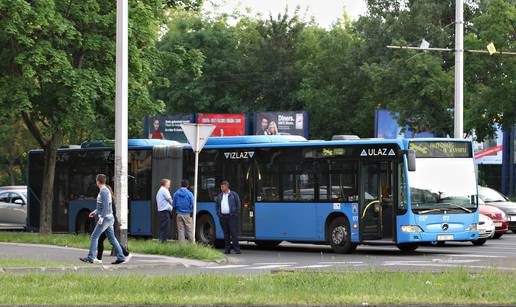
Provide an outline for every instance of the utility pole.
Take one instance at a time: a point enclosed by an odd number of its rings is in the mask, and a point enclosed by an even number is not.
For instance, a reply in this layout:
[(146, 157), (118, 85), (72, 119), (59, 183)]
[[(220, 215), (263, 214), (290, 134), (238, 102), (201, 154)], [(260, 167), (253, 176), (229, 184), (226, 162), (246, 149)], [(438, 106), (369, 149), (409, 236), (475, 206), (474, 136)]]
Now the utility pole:
[(456, 0), (455, 7), (456, 16), (455, 17), (455, 79), (454, 112), (454, 138), (464, 138), (463, 110), (464, 106), (463, 101), (463, 86), (464, 74), (463, 76), (464, 56), (463, 37), (464, 31), (463, 8), (463, 0)]
[(116, 5), (116, 71), (115, 124), (115, 170), (114, 191), (117, 196), (116, 206), (120, 217), (121, 228), (120, 239), (120, 244), (127, 247), (128, 237), (128, 185), (127, 187), (128, 173), (128, 0), (117, 0)]

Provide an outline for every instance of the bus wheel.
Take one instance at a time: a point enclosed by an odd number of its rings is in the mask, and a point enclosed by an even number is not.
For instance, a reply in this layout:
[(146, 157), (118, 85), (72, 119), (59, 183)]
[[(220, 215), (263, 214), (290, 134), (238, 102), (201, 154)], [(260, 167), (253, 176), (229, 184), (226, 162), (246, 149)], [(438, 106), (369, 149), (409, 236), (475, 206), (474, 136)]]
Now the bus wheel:
[(402, 250), (400, 251), (408, 252), (415, 251), (419, 246), (419, 244), (415, 243), (400, 243), (402, 244), (397, 244), (398, 249)]
[(472, 241), (473, 245), (477, 246), (481, 246), (485, 244), (487, 240), (488, 239), (483, 238), (485, 239), (478, 239), (474, 241)]
[(278, 246), (283, 241), (254, 241), (254, 242), (258, 247), (263, 248), (273, 248)]
[(83, 210), (78, 213), (78, 214), (76, 218), (76, 231), (75, 231), (77, 234), (82, 233), (90, 234), (93, 232), (94, 226), (94, 219), (89, 217), (89, 213), (91, 213), (87, 210)]
[(215, 228), (215, 224), (211, 216), (207, 214), (202, 214), (204, 215), (199, 216), (196, 222), (196, 242), (206, 245), (210, 245), (214, 246), (215, 244), (216, 235)]
[(352, 253), (356, 249), (357, 245), (351, 241), (351, 236), (349, 223), (346, 218), (342, 217), (338, 217), (333, 220), (330, 224), (328, 228), (329, 242), (334, 252), (339, 254), (348, 253)]

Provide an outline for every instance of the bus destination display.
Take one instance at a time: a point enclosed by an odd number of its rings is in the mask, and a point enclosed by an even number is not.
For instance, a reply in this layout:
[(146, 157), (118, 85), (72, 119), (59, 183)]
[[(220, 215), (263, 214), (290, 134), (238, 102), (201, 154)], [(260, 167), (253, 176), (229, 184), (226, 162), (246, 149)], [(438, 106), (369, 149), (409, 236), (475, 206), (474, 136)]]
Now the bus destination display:
[(416, 157), (421, 158), (469, 158), (472, 156), (471, 149), (471, 143), (467, 142), (446, 142), (440, 141), (434, 142), (423, 141), (419, 142), (410, 142), (409, 149), (416, 151)]

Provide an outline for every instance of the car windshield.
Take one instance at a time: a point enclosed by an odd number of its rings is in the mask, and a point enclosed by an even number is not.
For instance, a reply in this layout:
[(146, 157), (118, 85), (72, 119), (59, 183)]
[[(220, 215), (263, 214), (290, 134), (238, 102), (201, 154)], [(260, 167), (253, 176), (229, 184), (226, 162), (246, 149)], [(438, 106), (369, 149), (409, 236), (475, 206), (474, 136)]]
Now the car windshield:
[(411, 197), (412, 211), (422, 214), (429, 213), (440, 213), (444, 211), (451, 212), (473, 212), (476, 208), (476, 178), (473, 161), (471, 159), (453, 158), (418, 158), (416, 164), (416, 172), (408, 172)]
[(22, 192), (23, 197), (26, 199), (27, 199), (27, 193), (26, 192)]
[(505, 196), (498, 192), (490, 188), (484, 187), (479, 187), (479, 198), (483, 200), (483, 201), (487, 203), (490, 202), (505, 202), (508, 200)]

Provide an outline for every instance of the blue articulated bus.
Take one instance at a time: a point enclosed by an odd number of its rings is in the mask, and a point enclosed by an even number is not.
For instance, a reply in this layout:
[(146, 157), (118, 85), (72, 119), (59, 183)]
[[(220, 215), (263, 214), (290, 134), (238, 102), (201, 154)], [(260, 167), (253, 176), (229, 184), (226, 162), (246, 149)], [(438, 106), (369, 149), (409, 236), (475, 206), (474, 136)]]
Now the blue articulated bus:
[[(406, 139), (402, 140), (362, 139), (331, 141), (311, 141), (295, 136), (243, 136), (238, 137), (210, 138), (200, 155), (198, 188), (197, 241), (208, 244), (218, 244), (223, 237), (214, 202), (221, 180), (228, 180), (241, 199), (240, 233), (242, 240), (255, 242), (259, 246), (275, 246), (283, 241), (322, 244), (329, 244), (336, 253), (351, 253), (358, 244), (396, 244), (402, 251), (415, 250), (422, 242), (443, 241), (475, 241), (478, 237), (477, 185), (471, 141), (450, 139)], [(174, 188), (183, 177), (193, 182), (194, 168), (194, 156), (189, 146), (170, 141), (152, 140), (129, 140), (129, 233), (133, 236), (157, 237), (158, 223), (154, 197), (161, 178), (170, 178)], [(96, 173), (104, 173), (113, 180), (114, 154), (111, 144), (99, 142), (86, 142), (78, 148), (64, 148), (59, 150), (56, 169), (53, 214), (54, 232), (89, 232), (93, 225), (87, 214), (95, 207), (96, 187), (94, 177)], [(42, 151), (35, 150), (29, 153), (29, 200), (28, 229), (37, 230), (39, 225), (39, 203), (42, 175)]]

